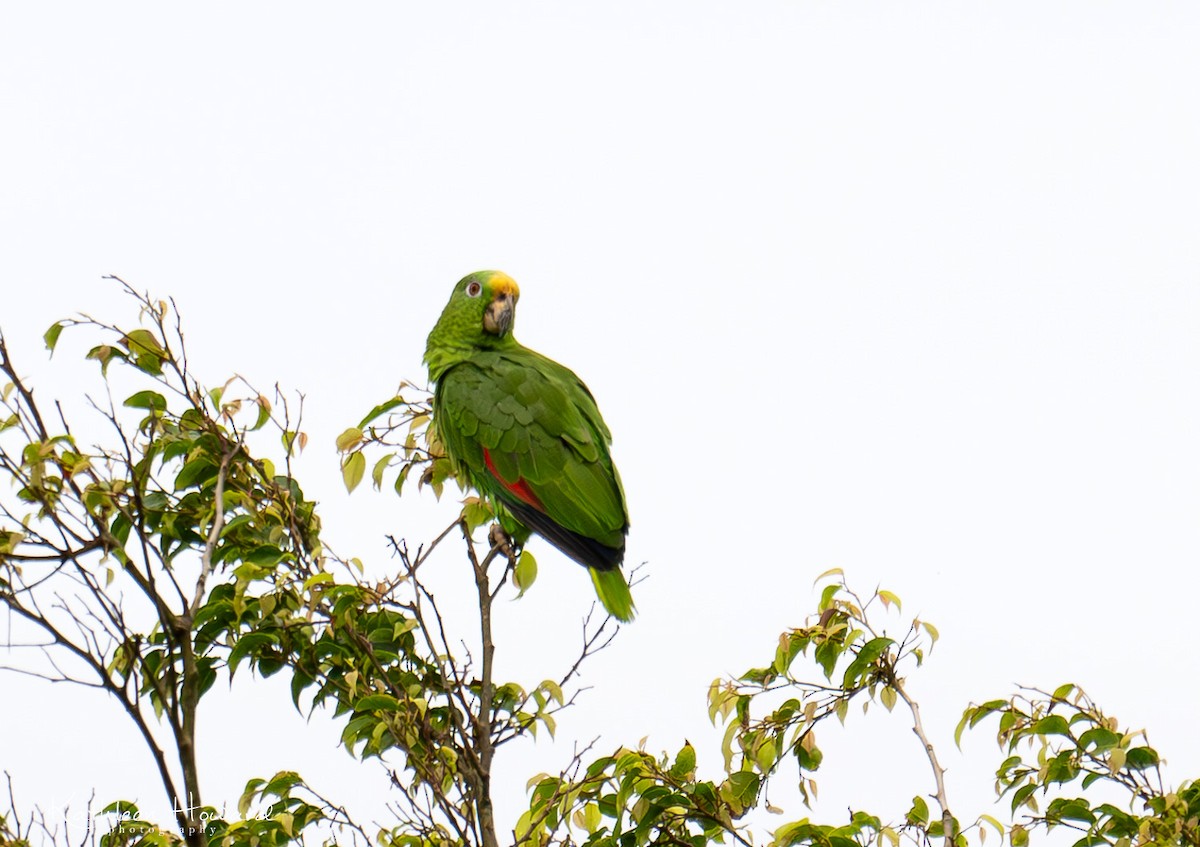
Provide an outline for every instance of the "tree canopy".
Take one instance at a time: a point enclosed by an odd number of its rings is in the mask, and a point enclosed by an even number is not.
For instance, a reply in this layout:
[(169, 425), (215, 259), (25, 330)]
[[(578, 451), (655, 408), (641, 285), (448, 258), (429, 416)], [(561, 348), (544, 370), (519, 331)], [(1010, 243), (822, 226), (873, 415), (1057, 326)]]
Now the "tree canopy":
[[(139, 312), (128, 326), (84, 317), (60, 320), (44, 334), (52, 353), (64, 333), (86, 335), (97, 371), (90, 412), (105, 425), (96, 444), (65, 407), (34, 390), (0, 335), (0, 470), (0, 602), (10, 619), (4, 670), (101, 690), (116, 718), (135, 726), (176, 819), (149, 821), (123, 796), (100, 797), (84, 832), (68, 830), (56, 810), (20, 800), (20, 773), (11, 773), (7, 808), (0, 815), (0, 844), (211, 845), (357, 844), (409, 845), (760, 845), (979, 844), (1006, 839), (1015, 847), (1064, 833), (1076, 845), (1200, 844), (1200, 790), (1192, 780), (1170, 786), (1144, 730), (1122, 726), (1075, 684), (1022, 689), (966, 706), (955, 735), (982, 730), (994, 734), (999, 749), (994, 784), (1008, 814), (968, 813), (952, 805), (953, 790), (906, 682), (931, 655), (940, 633), (930, 621), (904, 618), (900, 597), (883, 587), (860, 593), (838, 569), (816, 577), (819, 594), (811, 614), (763, 649), (759, 662), (735, 677), (717, 677), (707, 692), (708, 716), (725, 732), (720, 746), (657, 752), (637, 741), (606, 751), (579, 746), (557, 772), (528, 774), (528, 808), (515, 820), (496, 820), (492, 763), (514, 739), (554, 732), (584, 687), (589, 660), (620, 634), (616, 622), (596, 610), (583, 621), (576, 658), (535, 681), (496, 679), (493, 627), (497, 598), (510, 582), (523, 593), (537, 577), (537, 562), (495, 524), (487, 501), (468, 495), (461, 508), (446, 502), (446, 528), (429, 539), (389, 538), (395, 577), (369, 580), (361, 560), (341, 557), (322, 542), (320, 515), (293, 472), (292, 461), (305, 446), (302, 400), (275, 389), (268, 395), (238, 377), (216, 387), (200, 384), (189, 361), (175, 305), (127, 288)], [(342, 745), (357, 759), (389, 762), (379, 793), (388, 795), (392, 820), (369, 824), (353, 819), (339, 797), (322, 796), (282, 761), (278, 773), (249, 775), (237, 809), (217, 809), (206, 794), (194, 730), (207, 693), (239, 672), (287, 678), (292, 699), (278, 709), (328, 708), (340, 723)], [(815, 820), (803, 806), (816, 795), (826, 733), (841, 732), (851, 709), (904, 712), (929, 768), (909, 777), (915, 796), (901, 815), (852, 808), (841, 820)], [(454, 482), (450, 466), (428, 435), (430, 397), (420, 386), (404, 383), (336, 439), (345, 486), (442, 491)], [(450, 612), (429, 587), (425, 568), (433, 550), (456, 544), (476, 590), (471, 618)], [(799, 786), (801, 808), (776, 808), (771, 801), (771, 785)]]

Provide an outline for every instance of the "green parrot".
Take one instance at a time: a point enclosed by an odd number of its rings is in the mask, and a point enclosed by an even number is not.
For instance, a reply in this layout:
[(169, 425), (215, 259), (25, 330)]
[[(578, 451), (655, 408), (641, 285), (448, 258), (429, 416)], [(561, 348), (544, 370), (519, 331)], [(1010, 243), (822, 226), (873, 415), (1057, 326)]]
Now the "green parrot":
[(515, 519), (524, 530), (536, 532), (588, 570), (601, 603), (612, 616), (624, 622), (632, 620), (635, 606), (621, 569), (629, 523), (622, 486), (608, 449), (612, 437), (589, 390), (573, 371), (521, 345), (512, 335), (519, 288), (513, 279), (498, 271), (479, 271), (460, 280), (428, 339), (424, 359), (435, 386), (432, 427), (458, 477)]

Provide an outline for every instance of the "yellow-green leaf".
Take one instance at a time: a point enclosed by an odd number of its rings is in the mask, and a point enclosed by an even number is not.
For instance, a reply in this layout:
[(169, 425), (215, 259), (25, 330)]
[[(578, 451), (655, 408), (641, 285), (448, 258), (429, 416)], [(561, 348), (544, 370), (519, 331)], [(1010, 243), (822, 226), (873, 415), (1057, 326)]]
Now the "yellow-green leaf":
[(357, 452), (347, 457), (342, 466), (343, 479), (348, 491), (351, 492), (357, 487), (364, 477), (366, 466), (366, 459), (363, 453)]
[(993, 816), (986, 814), (980, 814), (980, 820), (987, 823), (993, 827), (1002, 838), (1005, 832), (1005, 828), (1003, 824)]
[(816, 585), (828, 577), (833, 576), (843, 576), (843, 569), (835, 567), (827, 570), (816, 577), (813, 584)]
[(259, 412), (255, 424), (250, 428), (255, 431), (261, 429), (270, 418), (271, 406), (268, 398), (260, 394), (256, 401), (259, 408)]
[(583, 814), (583, 828), (589, 833), (595, 832), (599, 827), (602, 820), (601, 811), (596, 803), (589, 803), (585, 808)]
[(561, 706), (564, 702), (564, 696), (561, 687), (553, 680), (548, 679), (543, 681), (539, 687), (543, 690)]
[(537, 561), (528, 550), (523, 550), (519, 557), (513, 573), (514, 584), (520, 589), (518, 597), (522, 596), (533, 584), (537, 577)]
[(363, 441), (363, 431), (359, 428), (355, 427), (351, 427), (342, 432), (336, 439), (336, 447), (339, 452), (345, 452)]
[(372, 472), (372, 481), (373, 485), (376, 490), (381, 490), (383, 475), (388, 466), (395, 454), (389, 453), (380, 458), (373, 467)]
[(158, 340), (151, 331), (144, 329), (135, 329), (122, 338), (122, 343), (132, 352), (136, 354), (147, 353), (161, 355), (164, 351)]
[(1123, 768), (1126, 761), (1127, 755), (1124, 749), (1119, 748), (1111, 750), (1108, 760), (1108, 765), (1110, 773), (1115, 774)]
[(893, 709), (897, 699), (896, 691), (890, 686), (885, 686), (880, 693), (880, 699), (882, 703), (889, 712)]
[(45, 333), (43, 337), (47, 348), (53, 353), (60, 334), (66, 325), (62, 322), (57, 322), (51, 325)]

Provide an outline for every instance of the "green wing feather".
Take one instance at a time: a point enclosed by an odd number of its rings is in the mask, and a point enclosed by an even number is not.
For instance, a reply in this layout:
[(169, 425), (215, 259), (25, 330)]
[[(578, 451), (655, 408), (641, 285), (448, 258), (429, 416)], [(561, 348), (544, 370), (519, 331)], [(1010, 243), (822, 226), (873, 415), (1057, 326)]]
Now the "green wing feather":
[[(478, 351), (442, 374), (436, 388), (434, 422), (448, 456), (476, 489), (507, 506), (516, 518), (589, 567), (598, 594), (609, 612), (624, 621), (633, 615), (632, 599), (618, 565), (623, 552), (628, 519), (622, 487), (608, 450), (610, 434), (590, 393), (572, 370), (517, 344), (504, 350)], [(603, 561), (585, 551), (569, 549), (557, 526), (602, 548)], [(513, 485), (533, 495), (541, 509), (536, 508), (514, 493)], [(484, 451), (502, 480), (498, 480), (488, 469)]]
[(440, 416), (439, 433), (450, 457), (467, 470), (471, 483), (494, 496), (512, 496), (488, 471), (484, 458), (485, 448), (501, 478), (510, 483), (524, 482), (541, 503), (546, 514), (566, 528), (616, 548), (622, 545), (628, 522), (623, 492), (608, 451), (609, 433), (589, 392), (571, 371), (531, 351), (522, 349), (499, 352), (482, 352), (447, 372), (439, 383), (436, 401)]

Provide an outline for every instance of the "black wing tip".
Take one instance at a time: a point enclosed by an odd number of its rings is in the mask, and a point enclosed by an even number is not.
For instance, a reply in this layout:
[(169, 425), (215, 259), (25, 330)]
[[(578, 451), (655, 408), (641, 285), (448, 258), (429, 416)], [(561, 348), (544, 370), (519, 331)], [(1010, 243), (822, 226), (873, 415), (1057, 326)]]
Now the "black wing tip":
[(538, 510), (522, 502), (512, 503), (505, 502), (508, 508), (522, 524), (543, 537), (576, 562), (587, 567), (602, 571), (609, 571), (621, 567), (625, 551), (624, 538), (620, 547), (611, 547), (563, 527)]

